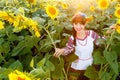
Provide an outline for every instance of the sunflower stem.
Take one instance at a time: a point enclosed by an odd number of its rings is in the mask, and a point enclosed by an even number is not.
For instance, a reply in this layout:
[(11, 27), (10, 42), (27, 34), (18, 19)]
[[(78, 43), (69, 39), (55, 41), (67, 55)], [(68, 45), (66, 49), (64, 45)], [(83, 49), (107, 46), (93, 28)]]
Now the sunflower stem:
[[(44, 27), (43, 29), (46, 31), (50, 39), (52, 44), (54, 47), (55, 50), (56, 46), (57, 45), (55, 45), (53, 40), (48, 30)], [(48, 24), (48, 26), (49, 26), (49, 25)]]
[(68, 80), (67, 75), (64, 68), (62, 69), (65, 76), (65, 80)]

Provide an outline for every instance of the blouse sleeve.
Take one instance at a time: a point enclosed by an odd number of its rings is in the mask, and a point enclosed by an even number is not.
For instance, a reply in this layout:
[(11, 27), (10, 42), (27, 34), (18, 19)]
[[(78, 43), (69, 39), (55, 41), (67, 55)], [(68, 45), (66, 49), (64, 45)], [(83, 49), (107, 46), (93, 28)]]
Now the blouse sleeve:
[(95, 40), (98, 38), (99, 38), (99, 36), (96, 32), (92, 31), (91, 37)]
[(101, 37), (95, 32), (93, 30), (91, 36), (93, 39), (95, 44), (97, 45), (101, 44), (97, 41), (95, 40)]
[(62, 55), (67, 55), (73, 51), (74, 50), (74, 46), (73, 41), (74, 40), (72, 36), (68, 39), (68, 42), (66, 43), (66, 47), (64, 47), (64, 54)]
[(93, 38), (94, 42), (96, 45), (100, 45), (100, 42), (96, 41), (96, 39), (99, 39), (97, 38), (104, 40), (106, 40), (106, 38), (107, 37), (103, 36), (102, 37), (97, 34), (96, 32), (92, 31), (92, 33), (91, 37)]

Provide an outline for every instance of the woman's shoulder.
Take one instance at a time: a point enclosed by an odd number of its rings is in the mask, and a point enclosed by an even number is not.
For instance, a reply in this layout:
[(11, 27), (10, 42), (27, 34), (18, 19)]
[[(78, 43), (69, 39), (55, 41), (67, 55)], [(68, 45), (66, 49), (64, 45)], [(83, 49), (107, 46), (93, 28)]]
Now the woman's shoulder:
[(93, 33), (95, 32), (92, 30), (87, 30), (88, 32)]
[(95, 31), (91, 30), (90, 31), (90, 37), (94, 39), (98, 38), (98, 35)]

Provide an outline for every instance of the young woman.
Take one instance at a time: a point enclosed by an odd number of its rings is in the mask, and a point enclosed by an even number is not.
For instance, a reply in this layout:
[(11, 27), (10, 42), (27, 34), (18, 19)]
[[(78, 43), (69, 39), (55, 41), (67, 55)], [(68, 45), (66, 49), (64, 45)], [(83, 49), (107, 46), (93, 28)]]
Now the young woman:
[[(75, 51), (75, 55), (79, 56), (78, 57), (78, 59), (72, 62), (71, 66), (70, 71), (75, 72), (81, 73), (80, 74), (80, 75), (78, 79), (76, 80), (89, 80), (88, 78), (84, 76), (84, 72), (87, 68), (88, 66), (92, 65), (93, 61), (93, 57), (92, 55), (94, 47), (94, 43), (97, 38), (98, 38), (98, 34), (95, 32), (94, 31), (85, 29), (86, 23), (86, 15), (83, 13), (79, 12), (75, 14), (72, 19), (73, 29), (73, 35), (71, 35), (66, 45), (67, 46), (61, 49), (60, 48), (56, 48), (54, 55), (55, 57), (59, 57), (61, 55), (67, 55), (73, 51), (74, 49)], [(73, 80), (71, 79), (69, 78), (69, 80)]]

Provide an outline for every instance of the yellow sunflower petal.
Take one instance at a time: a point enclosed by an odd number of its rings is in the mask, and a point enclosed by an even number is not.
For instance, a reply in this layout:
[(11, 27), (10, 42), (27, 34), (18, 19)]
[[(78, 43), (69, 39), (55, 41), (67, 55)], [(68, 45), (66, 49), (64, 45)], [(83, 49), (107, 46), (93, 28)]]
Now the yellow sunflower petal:
[(41, 36), (38, 30), (37, 32), (36, 30), (35, 34), (38, 38), (39, 37)]
[(116, 13), (114, 13), (117, 18), (120, 18), (120, 7), (116, 9), (115, 12)]
[(4, 22), (0, 21), (0, 29), (4, 29), (3, 23)]
[(17, 70), (14, 71), (9, 74), (8, 73), (9, 80), (32, 80), (30, 78), (23, 73)]
[(118, 24), (116, 27), (116, 31), (120, 34), (120, 26)]
[(9, 80), (17, 80), (17, 74), (16, 74), (12, 72), (9, 74), (8, 73)]

